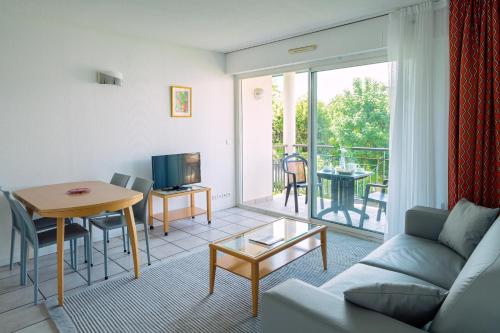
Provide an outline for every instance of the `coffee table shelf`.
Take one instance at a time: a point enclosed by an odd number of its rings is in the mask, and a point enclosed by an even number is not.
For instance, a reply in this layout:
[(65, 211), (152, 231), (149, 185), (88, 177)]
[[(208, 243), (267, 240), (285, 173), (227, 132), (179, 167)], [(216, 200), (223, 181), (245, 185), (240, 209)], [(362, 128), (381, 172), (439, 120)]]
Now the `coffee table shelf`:
[[(308, 238), (264, 260), (259, 263), (259, 279), (264, 277), (282, 267), (311, 251), (321, 246), (320, 240), (313, 238)], [(245, 260), (224, 253), (222, 256), (218, 256), (216, 266), (248, 279), (252, 279), (251, 270), (251, 263)]]

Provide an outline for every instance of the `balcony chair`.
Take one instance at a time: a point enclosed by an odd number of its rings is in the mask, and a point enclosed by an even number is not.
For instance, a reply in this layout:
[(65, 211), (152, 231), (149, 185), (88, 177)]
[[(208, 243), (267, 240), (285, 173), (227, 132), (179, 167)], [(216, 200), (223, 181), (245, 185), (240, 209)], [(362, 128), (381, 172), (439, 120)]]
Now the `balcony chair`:
[[(147, 203), (150, 192), (152, 188), (153, 182), (149, 180), (137, 177), (132, 185), (131, 189), (135, 191), (143, 193), (143, 199), (132, 207), (135, 221), (136, 224), (143, 224), (144, 228), (146, 247), (147, 251), (148, 265), (151, 265), (150, 256), (147, 217)], [(118, 215), (108, 215), (89, 218), (90, 238), (92, 241), (92, 228), (94, 226), (103, 231), (104, 261), (105, 279), (108, 279), (107, 249), (108, 235), (110, 230), (121, 228), (126, 228), (126, 223), (123, 214)], [(128, 234), (123, 237), (127, 239), (128, 251), (130, 254), (130, 244)], [(92, 264), (92, 252), (90, 255), (90, 261)]]
[[(33, 277), (34, 291), (34, 304), (38, 304), (38, 288), (39, 284), (38, 273), (38, 259), (39, 249), (56, 244), (57, 240), (57, 229), (53, 228), (45, 231), (37, 232), (35, 224), (23, 206), (18, 201), (14, 201), (13, 204), (15, 218), (22, 223), (22, 232), (24, 236), (22, 256), (23, 267), (22, 271), (26, 274), (27, 270), (27, 262), (28, 244), (32, 245), (34, 256), (34, 273)], [(86, 246), (85, 249), (89, 256), (90, 251), (89, 232), (79, 224), (75, 223), (70, 223), (65, 226), (64, 235), (64, 239), (72, 244), (79, 238), (84, 238)], [(87, 264), (87, 282), (89, 286), (91, 283), (91, 268), (88, 262)]]
[[(9, 192), (1, 189), (0, 190), (8, 201), (11, 212), (11, 220), (12, 224), (11, 233), (10, 256), (9, 269), (12, 270), (13, 266), (13, 259), (15, 244), (16, 233), (18, 233), (20, 237), (20, 280), (22, 285), (26, 285), (26, 273), (24, 270), (24, 263), (23, 261), (25, 257), (24, 252), (24, 243), (25, 239), (23, 235), (23, 222), (17, 218), (17, 214), (15, 212), (15, 201)], [(43, 217), (32, 220), (37, 233), (56, 228), (57, 220), (54, 218)], [(71, 267), (76, 268), (74, 261), (74, 243), (71, 243), (70, 251), (71, 255)], [(66, 225), (72, 222), (68, 219), (65, 220)]]
[[(370, 183), (366, 185), (364, 198), (362, 212), (360, 219), (359, 227), (363, 229), (363, 225), (366, 214), (366, 210), (368, 201), (374, 202), (378, 204), (377, 221), (378, 223), (380, 220), (382, 211), (386, 212), (388, 197), (387, 191), (388, 187), (388, 181), (389, 180), (385, 179), (382, 184), (374, 184)], [(380, 191), (371, 192), (371, 188), (379, 188)]]
[[(307, 160), (295, 152), (294, 154), (289, 155), (285, 156), (282, 160), (282, 167), (287, 179), (285, 205), (286, 208), (292, 186), (293, 187), (294, 193), (295, 213), (299, 213), (298, 204), (298, 189), (303, 188), (306, 190), (305, 202), (307, 205), (308, 199), (307, 164)], [(321, 209), (325, 208), (324, 207), (323, 192), (322, 183), (318, 180), (318, 185), (320, 197), (320, 201)]]

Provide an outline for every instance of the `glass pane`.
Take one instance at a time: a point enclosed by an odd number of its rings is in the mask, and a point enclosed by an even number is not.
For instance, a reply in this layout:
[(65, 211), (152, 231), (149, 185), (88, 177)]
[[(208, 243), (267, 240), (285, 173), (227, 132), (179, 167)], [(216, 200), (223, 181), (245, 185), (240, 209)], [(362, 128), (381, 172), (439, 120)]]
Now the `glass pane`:
[(387, 201), (389, 128), (389, 92), (388, 88), (389, 68), (387, 62), (312, 73), (313, 97), (313, 146), (315, 178), (312, 190), (312, 216), (324, 220), (379, 232), (383, 232), (385, 228), (385, 206)]
[(251, 257), (256, 257), (265, 253), (277, 247), (293, 240), (311, 231), (319, 228), (319, 225), (292, 220), (286, 219), (281, 219), (279, 220), (256, 229), (251, 230), (244, 233), (219, 242), (216, 244)]

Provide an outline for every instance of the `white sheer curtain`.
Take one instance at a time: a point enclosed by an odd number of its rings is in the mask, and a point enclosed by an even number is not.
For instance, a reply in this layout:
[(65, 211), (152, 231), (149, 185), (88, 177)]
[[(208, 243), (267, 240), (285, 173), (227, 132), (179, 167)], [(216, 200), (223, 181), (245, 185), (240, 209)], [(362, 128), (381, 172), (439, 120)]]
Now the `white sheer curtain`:
[(389, 14), (388, 52), (391, 63), (391, 109), (389, 187), (389, 201), (387, 209), (388, 226), (386, 240), (404, 231), (404, 216), (407, 209), (417, 205), (436, 207), (442, 207), (447, 199), (447, 133), (449, 56), (448, 55), (448, 6), (446, 2), (438, 3), (429, 1), (418, 5), (397, 10)]

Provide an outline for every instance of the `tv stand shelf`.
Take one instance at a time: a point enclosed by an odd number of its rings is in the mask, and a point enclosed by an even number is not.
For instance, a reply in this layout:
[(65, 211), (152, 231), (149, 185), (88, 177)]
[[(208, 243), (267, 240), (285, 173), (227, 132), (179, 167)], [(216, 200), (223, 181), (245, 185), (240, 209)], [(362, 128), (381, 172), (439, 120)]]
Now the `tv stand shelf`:
[[(153, 229), (153, 220), (163, 221), (164, 234), (168, 236), (169, 227), (169, 223), (173, 221), (183, 219), (189, 217), (193, 218), (198, 215), (207, 214), (207, 222), (211, 224), (211, 187), (193, 186), (192, 187), (183, 189), (166, 191), (162, 190), (154, 190), (150, 192), (150, 196), (148, 201), (149, 215), (149, 224), (151, 229)], [(190, 207), (173, 210), (169, 210), (169, 199), (182, 196), (190, 196)], [(206, 210), (195, 206), (195, 193), (206, 193)], [(155, 214), (153, 208), (153, 198), (156, 197), (163, 199), (163, 212)]]

